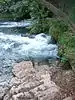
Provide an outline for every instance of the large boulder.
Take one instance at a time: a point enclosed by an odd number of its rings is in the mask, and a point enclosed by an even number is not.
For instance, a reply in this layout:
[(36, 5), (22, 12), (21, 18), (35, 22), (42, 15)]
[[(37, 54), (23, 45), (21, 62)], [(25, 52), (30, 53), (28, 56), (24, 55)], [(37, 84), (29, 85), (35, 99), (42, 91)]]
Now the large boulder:
[[(14, 76), (12, 80), (11, 79), (12, 87), (9, 92), (9, 93), (5, 95), (4, 100), (61, 100), (60, 92), (60, 88), (52, 81), (51, 80), (51, 76), (50, 76), (51, 74), (48, 69), (48, 67), (49, 66), (45, 65), (40, 66), (36, 65), (36, 68), (33, 68), (32, 63), (29, 61), (26, 61), (22, 62), (18, 64), (16, 64), (13, 68), (13, 72)], [(8, 97), (7, 99), (5, 98)]]
[(75, 100), (75, 75), (73, 71), (71, 70), (62, 70), (61, 68), (55, 67), (50, 67), (47, 65), (41, 65), (35, 64), (35, 66), (33, 66), (31, 61), (24, 61), (20, 63), (16, 63), (18, 64), (14, 65), (13, 70), (13, 77), (11, 81), (11, 89), (10, 87), (9, 91), (5, 92), (0, 92), (1, 96), (1, 99), (0, 100)]

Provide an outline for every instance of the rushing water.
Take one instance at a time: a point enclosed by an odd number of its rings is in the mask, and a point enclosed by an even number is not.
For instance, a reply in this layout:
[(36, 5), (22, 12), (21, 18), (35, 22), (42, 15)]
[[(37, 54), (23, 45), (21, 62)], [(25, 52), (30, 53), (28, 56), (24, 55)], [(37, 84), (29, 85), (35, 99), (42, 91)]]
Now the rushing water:
[(52, 58), (50, 59), (55, 59), (57, 56), (58, 50), (58, 46), (56, 44), (52, 44), (51, 36), (46, 35), (43, 33), (41, 33), (37, 35), (28, 35), (30, 36), (26, 35), (24, 37), (24, 33), (25, 35), (27, 31), (28, 32), (26, 28), (27, 26), (31, 25), (30, 22), (31, 21), (23, 21), (19, 22), (0, 22), (0, 85), (8, 84), (10, 80), (12, 77), (12, 71), (11, 73), (12, 68), (11, 66), (16, 62), (18, 62), (24, 60), (28, 60), (32, 59), (35, 60), (39, 60), (43, 59), (42, 60), (48, 59)]

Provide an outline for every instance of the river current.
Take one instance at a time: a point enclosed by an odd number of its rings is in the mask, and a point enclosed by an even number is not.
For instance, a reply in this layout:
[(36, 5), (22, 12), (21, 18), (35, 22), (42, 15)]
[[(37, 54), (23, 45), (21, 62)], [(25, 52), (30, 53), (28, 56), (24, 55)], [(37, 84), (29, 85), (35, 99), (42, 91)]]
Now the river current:
[(47, 34), (42, 33), (35, 35), (29, 35), (27, 34), (28, 30), (25, 28), (31, 25), (31, 21), (25, 21), (17, 22), (13, 22), (7, 21), (9, 22), (0, 22), (0, 85), (7, 85), (9, 84), (12, 77), (12, 67), (14, 63), (19, 62), (23, 60), (40, 60), (51, 59), (55, 59), (59, 56), (57, 56), (58, 52), (58, 46), (56, 44), (52, 44), (52, 41), (51, 36), (45, 35)]

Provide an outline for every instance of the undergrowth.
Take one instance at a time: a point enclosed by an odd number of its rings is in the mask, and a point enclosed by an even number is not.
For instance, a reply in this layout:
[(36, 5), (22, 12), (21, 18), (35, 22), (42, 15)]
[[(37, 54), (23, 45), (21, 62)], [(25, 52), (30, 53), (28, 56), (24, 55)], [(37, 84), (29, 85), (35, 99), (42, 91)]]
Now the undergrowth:
[(38, 33), (36, 34), (43, 32), (52, 36), (57, 42), (59, 46), (59, 51), (58, 55), (63, 58), (61, 60), (63, 63), (66, 62), (68, 59), (70, 63), (72, 68), (74, 69), (75, 67), (75, 37), (74, 33), (71, 32), (73, 31), (71, 31), (69, 26), (62, 20), (58, 20), (54, 18), (52, 18), (48, 19), (50, 18), (46, 19), (48, 18), (40, 20), (39, 21), (35, 21), (34, 24), (29, 28), (31, 29), (30, 34), (34, 33)]

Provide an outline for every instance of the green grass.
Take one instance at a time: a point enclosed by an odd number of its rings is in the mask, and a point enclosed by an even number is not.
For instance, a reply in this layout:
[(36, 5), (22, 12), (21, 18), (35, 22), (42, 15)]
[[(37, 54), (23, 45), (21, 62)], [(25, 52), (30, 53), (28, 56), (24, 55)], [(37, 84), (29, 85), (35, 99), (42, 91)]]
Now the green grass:
[[(69, 26), (65, 24), (65, 22), (60, 21), (62, 22), (56, 21), (54, 21), (56, 22), (52, 24), (52, 28), (50, 28), (50, 32), (54, 38), (59, 42), (57, 43), (61, 45), (60, 46), (59, 48), (59, 55), (64, 55), (62, 56), (69, 60), (70, 63), (73, 69), (75, 69), (75, 37), (74, 33), (71, 32), (73, 31), (71, 31)], [(62, 50), (60, 50), (60, 49), (64, 49)]]

